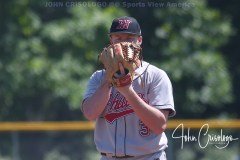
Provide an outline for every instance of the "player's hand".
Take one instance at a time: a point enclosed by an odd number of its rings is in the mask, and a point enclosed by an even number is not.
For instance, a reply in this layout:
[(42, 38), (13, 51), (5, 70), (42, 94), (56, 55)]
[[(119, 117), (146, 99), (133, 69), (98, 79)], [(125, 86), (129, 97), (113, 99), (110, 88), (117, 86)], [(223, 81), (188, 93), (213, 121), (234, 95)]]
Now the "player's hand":
[(117, 78), (118, 78), (122, 77), (126, 75), (125, 70), (122, 64), (123, 63), (119, 63), (119, 68), (120, 72), (121, 73), (117, 72), (113, 75)]
[[(128, 84), (128, 85), (120, 87), (116, 87), (116, 88), (122, 95), (126, 96), (132, 92), (134, 92), (132, 85), (133, 84)], [(123, 63), (119, 63), (119, 65), (120, 73), (117, 74), (116, 72), (114, 76), (122, 77), (122, 76), (126, 75), (125, 70), (122, 64)]]

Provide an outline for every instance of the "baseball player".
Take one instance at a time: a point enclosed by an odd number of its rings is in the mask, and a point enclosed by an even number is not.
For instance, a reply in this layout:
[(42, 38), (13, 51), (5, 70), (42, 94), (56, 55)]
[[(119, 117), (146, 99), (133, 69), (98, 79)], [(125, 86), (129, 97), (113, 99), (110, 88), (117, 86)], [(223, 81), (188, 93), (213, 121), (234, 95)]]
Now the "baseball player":
[(167, 138), (164, 132), (167, 126), (167, 118), (175, 115), (172, 87), (171, 83), (166, 73), (162, 70), (142, 60), (142, 58), (139, 47), (142, 42), (141, 30), (138, 21), (131, 17), (121, 17), (113, 20), (110, 30), (109, 35), (111, 45), (103, 50), (99, 57), (100, 61), (104, 64), (104, 69), (96, 71), (90, 78), (84, 97), (81, 108), (83, 113), (88, 120), (95, 120), (96, 123), (94, 135), (94, 139), (97, 149), (101, 155), (101, 160), (125, 159), (128, 160), (166, 160), (166, 155), (164, 150), (167, 148)]

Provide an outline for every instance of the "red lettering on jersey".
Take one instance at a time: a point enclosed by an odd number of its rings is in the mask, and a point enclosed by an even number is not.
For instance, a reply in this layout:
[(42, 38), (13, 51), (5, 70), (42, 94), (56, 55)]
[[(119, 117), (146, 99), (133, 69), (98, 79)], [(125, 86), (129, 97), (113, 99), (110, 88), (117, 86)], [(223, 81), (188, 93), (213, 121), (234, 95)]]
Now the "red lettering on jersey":
[[(124, 96), (123, 96), (118, 92), (115, 93), (117, 94), (111, 94), (110, 97), (109, 101), (108, 101), (104, 115), (104, 118), (110, 123), (112, 123), (117, 119), (130, 114), (134, 112), (132, 108), (127, 101)], [(139, 93), (139, 97), (143, 99), (146, 103), (148, 103), (145, 99), (143, 94)]]
[(118, 20), (118, 27), (117, 25), (116, 29), (128, 29), (129, 26), (132, 21), (128, 20)]

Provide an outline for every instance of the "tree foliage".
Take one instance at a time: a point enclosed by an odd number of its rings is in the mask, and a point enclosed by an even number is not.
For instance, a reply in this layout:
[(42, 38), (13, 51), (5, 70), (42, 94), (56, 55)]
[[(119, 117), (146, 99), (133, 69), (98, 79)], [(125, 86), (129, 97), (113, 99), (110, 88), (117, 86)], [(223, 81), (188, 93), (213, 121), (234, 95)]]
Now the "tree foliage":
[[(1, 47), (2, 51), (0, 63), (0, 68), (1, 76), (0, 80), (1, 84), (0, 93), (1, 105), (0, 118), (4, 120), (65, 120), (75, 118), (80, 119), (80, 115), (79, 108), (86, 82), (90, 75), (96, 67), (97, 54), (107, 41), (107, 36), (105, 36), (112, 19), (124, 13), (114, 8), (108, 8), (104, 9), (93, 7), (88, 8), (84, 7), (59, 8), (63, 12), (61, 17), (57, 18), (52, 15), (49, 19), (45, 18), (46, 14), (32, 10), (38, 6), (38, 10), (43, 10), (48, 13), (53, 8), (48, 8), (43, 5), (37, 6), (39, 2), (22, 1), (18, 1), (19, 5), (13, 5), (13, 0), (3, 4), (3, 12), (8, 19), (3, 18), (3, 23), (1, 41)], [(65, 117), (63, 117), (64, 112), (70, 113)], [(51, 11), (58, 16), (58, 11)], [(77, 111), (78, 115), (76, 115), (71, 110)]]
[[(235, 65), (239, 68), (238, 62), (235, 58), (239, 51), (236, 47), (222, 48), (235, 33), (239, 33), (239, 29), (235, 32), (231, 23), (231, 17), (226, 14), (222, 14), (219, 10), (210, 8), (205, 1), (185, 0), (179, 0), (178, 3), (190, 3), (191, 7), (167, 6), (168, 2), (176, 5), (176, 1), (161, 1), (166, 5), (162, 7), (137, 7), (127, 8), (121, 5), (123, 1), (119, 1), (120, 7), (112, 6), (102, 7), (77, 5), (70, 7), (50, 7), (46, 5), (49, 1), (11, 0), (0, 3), (0, 108), (0, 121), (38, 120), (75, 120), (84, 119), (80, 111), (80, 105), (87, 81), (91, 74), (98, 68), (97, 55), (108, 42), (108, 30), (113, 18), (125, 15), (134, 16), (140, 23), (143, 35), (143, 50), (144, 60), (154, 64), (163, 69), (167, 72), (173, 84), (175, 104), (178, 118), (208, 118), (225, 116), (230, 117), (240, 117), (236, 112), (239, 100), (234, 99), (239, 91), (238, 79), (239, 69), (234, 69)], [(67, 142), (50, 142), (44, 151), (51, 150), (45, 155), (41, 155), (40, 158), (47, 159), (68, 159), (72, 156), (65, 156)], [(81, 135), (84, 139), (75, 142), (74, 148), (82, 143), (87, 149), (91, 150), (90, 143), (91, 135)], [(11, 155), (10, 146), (6, 141), (5, 150)], [(48, 133), (52, 139), (58, 137), (58, 135)], [(22, 150), (32, 147), (22, 144)], [(82, 149), (79, 153), (83, 156), (88, 157)], [(225, 51), (230, 52), (231, 49), (235, 51), (227, 55), (227, 61)], [(6, 154), (2, 155), (0, 149), (0, 157), (7, 159)], [(191, 158), (198, 155), (187, 152)], [(45, 143), (35, 142), (43, 147)], [(234, 64), (230, 64), (230, 60), (234, 60)], [(73, 159), (80, 155), (72, 155)], [(24, 155), (26, 159), (31, 156)], [(70, 134), (63, 137), (71, 137)], [(59, 146), (54, 149), (53, 145)], [(228, 70), (230, 65), (232, 70)]]
[(228, 70), (228, 65), (220, 51), (220, 47), (225, 44), (233, 33), (230, 18), (226, 16), (222, 16), (220, 12), (216, 10), (207, 7), (205, 1), (190, 1), (178, 1), (178, 3), (189, 3), (193, 7), (174, 7), (175, 1), (168, 1), (172, 6), (165, 4), (165, 8), (152, 10), (153, 18), (157, 25), (151, 28), (151, 26), (146, 24), (147, 30), (143, 31), (149, 38), (145, 44), (144, 57), (169, 73), (170, 77), (173, 82), (174, 93), (176, 108), (179, 117), (184, 118), (209, 117), (209, 115), (217, 117), (222, 115), (212, 111), (219, 110), (225, 110), (224, 105), (233, 101), (232, 86), (232, 80)]

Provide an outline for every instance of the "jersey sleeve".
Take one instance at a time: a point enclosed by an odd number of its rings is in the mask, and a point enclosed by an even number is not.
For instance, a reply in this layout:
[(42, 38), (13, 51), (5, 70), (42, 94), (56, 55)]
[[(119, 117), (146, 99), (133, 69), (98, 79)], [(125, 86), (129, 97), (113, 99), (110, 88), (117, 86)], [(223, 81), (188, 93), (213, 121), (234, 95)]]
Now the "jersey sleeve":
[[(103, 70), (99, 70), (95, 72), (94, 72), (90, 78), (89, 80), (84, 94), (82, 103), (85, 102), (83, 101), (87, 99), (87, 98), (92, 96), (101, 84), (102, 83), (102, 79), (104, 74), (104, 71)], [(81, 109), (83, 112), (82, 108), (82, 104), (81, 106)]]
[(173, 91), (171, 82), (169, 78), (165, 72), (163, 70), (159, 69), (155, 69), (155, 70), (151, 75), (152, 79), (151, 80), (150, 86), (148, 92), (148, 96), (149, 104), (159, 109), (167, 109), (170, 111), (169, 116), (170, 117), (174, 116), (176, 113), (175, 109), (174, 108)]

